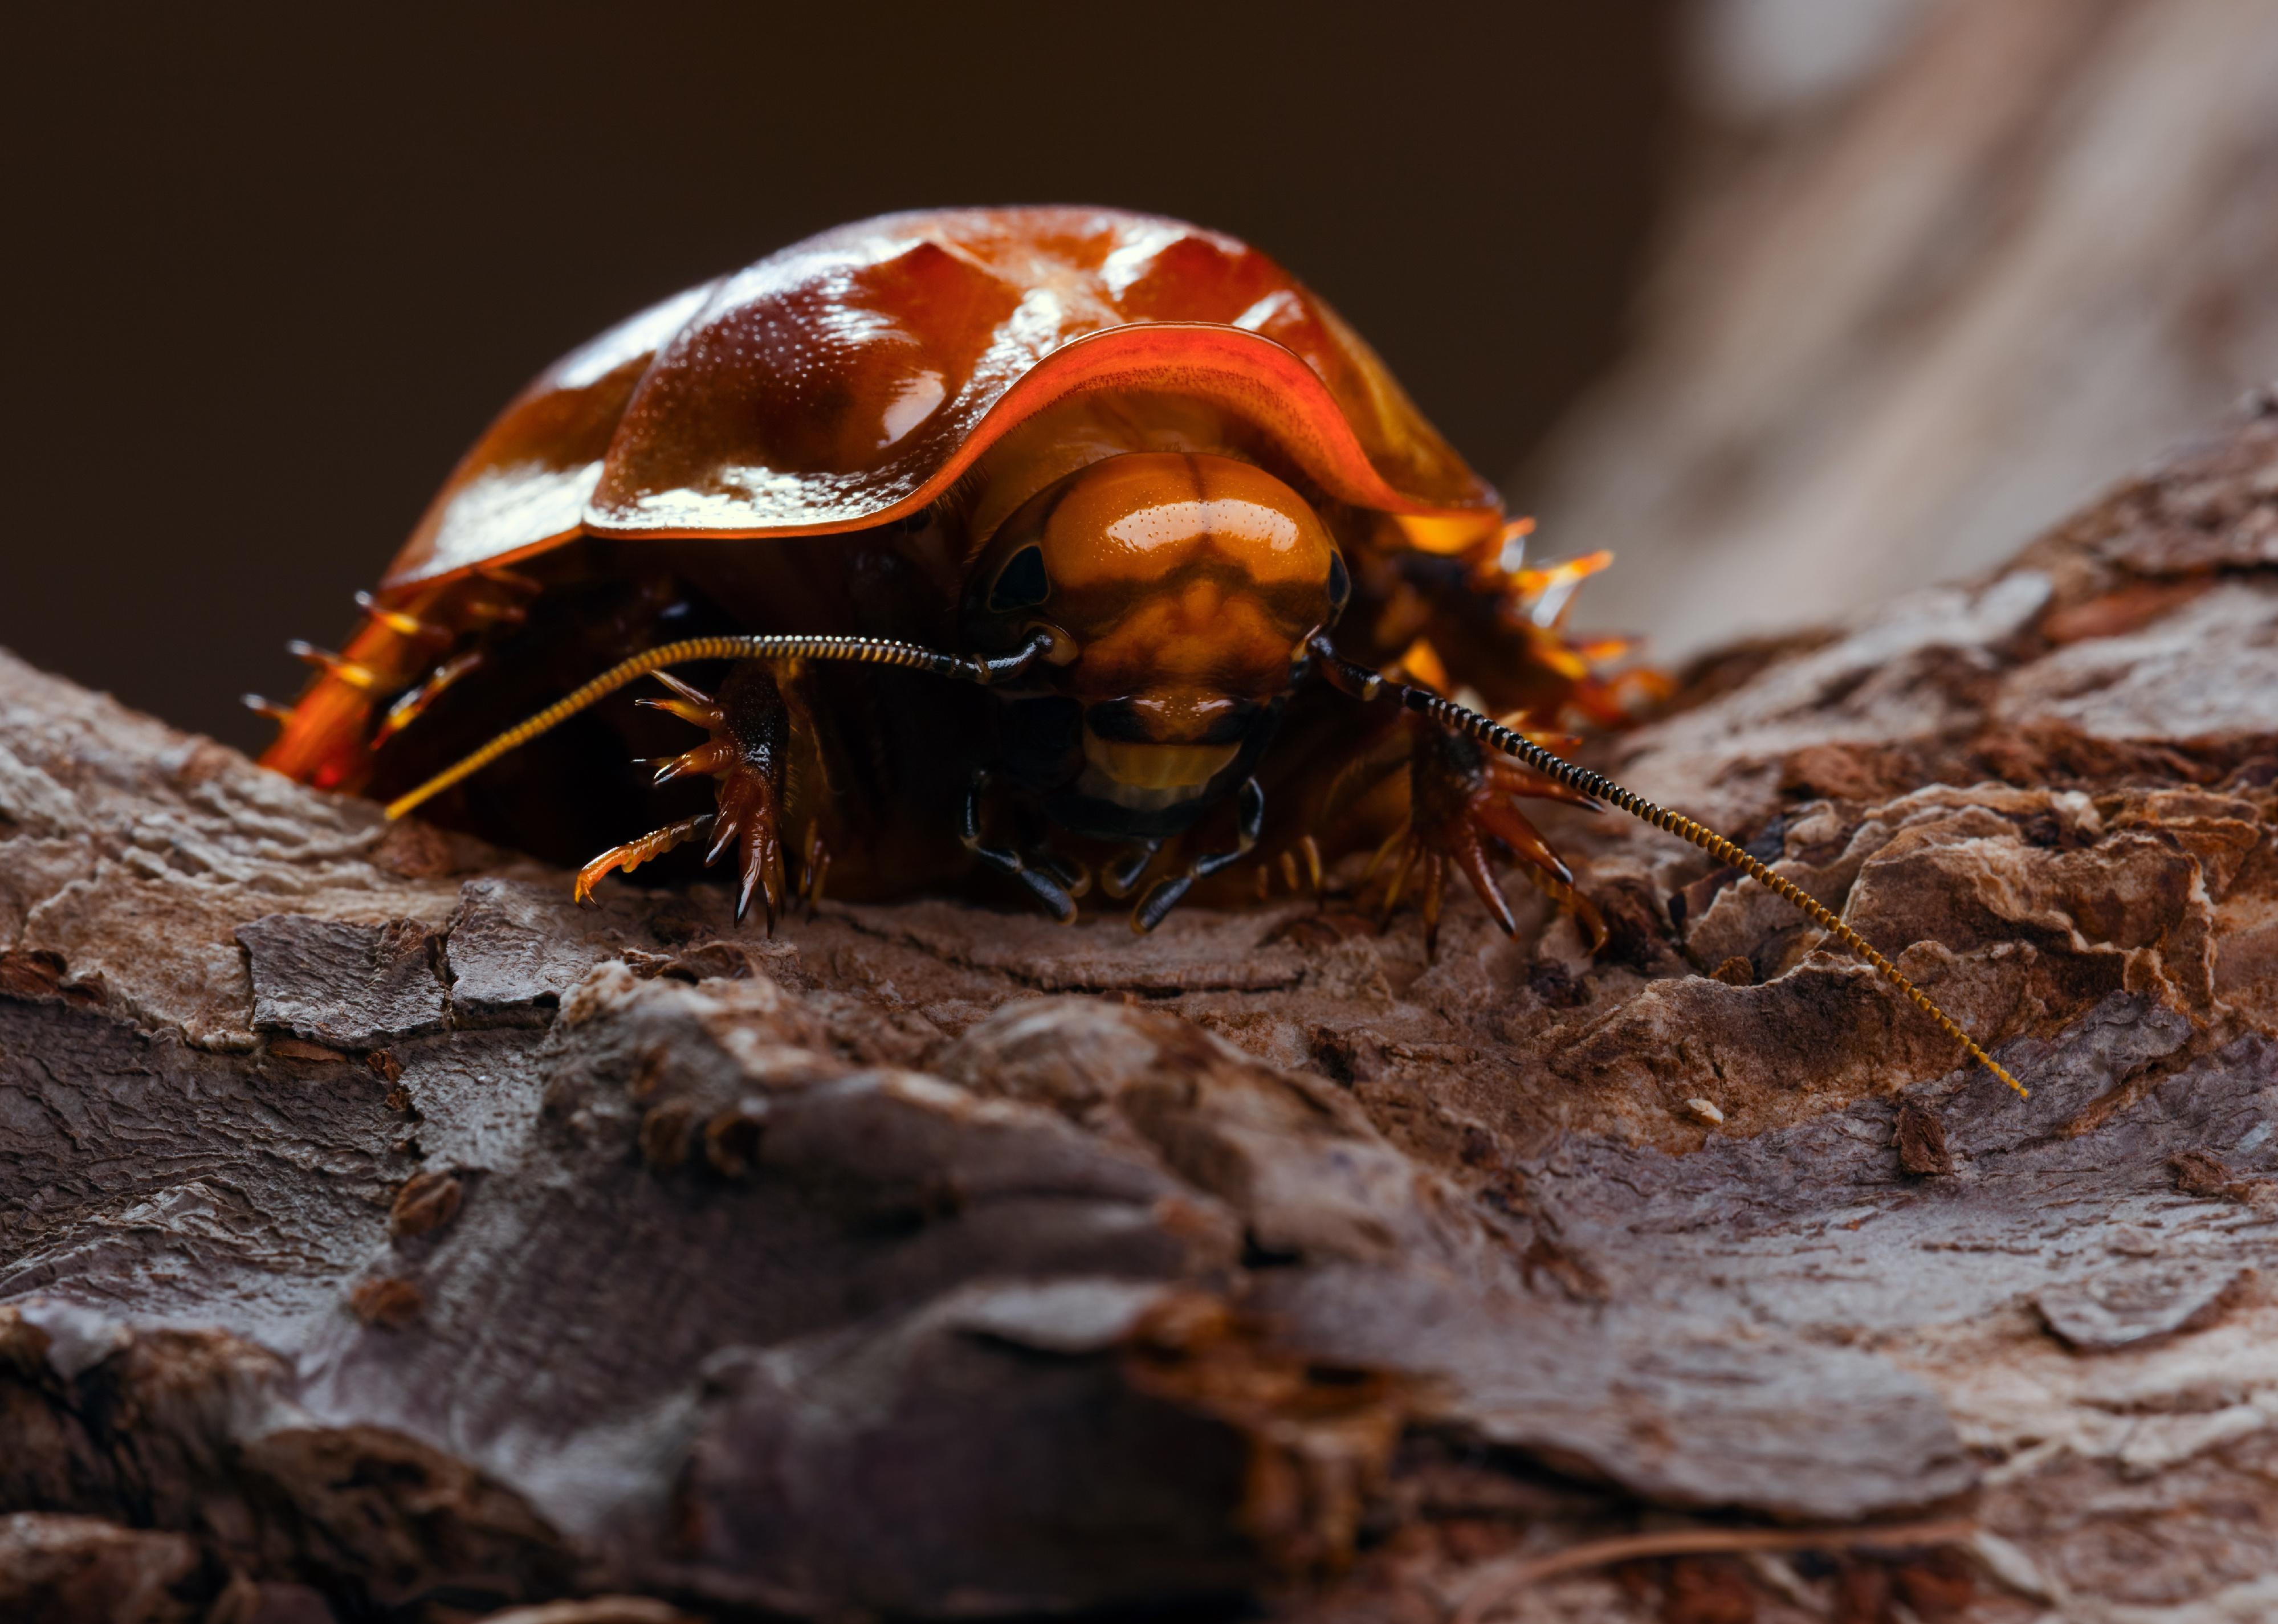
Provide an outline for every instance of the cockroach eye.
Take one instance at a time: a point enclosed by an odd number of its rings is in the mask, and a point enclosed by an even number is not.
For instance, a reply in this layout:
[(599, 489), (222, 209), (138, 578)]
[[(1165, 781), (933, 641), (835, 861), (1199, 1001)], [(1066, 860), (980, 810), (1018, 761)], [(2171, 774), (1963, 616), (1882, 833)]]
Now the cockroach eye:
[(1327, 582), (1327, 591), (1334, 611), (1341, 612), (1349, 599), (1351, 585), (1349, 571), (1341, 553), (1333, 553)]
[(1033, 545), (1021, 548), (1004, 565), (992, 586), (986, 607), (992, 613), (1005, 613), (1041, 605), (1050, 596), (1051, 585), (1040, 546)]

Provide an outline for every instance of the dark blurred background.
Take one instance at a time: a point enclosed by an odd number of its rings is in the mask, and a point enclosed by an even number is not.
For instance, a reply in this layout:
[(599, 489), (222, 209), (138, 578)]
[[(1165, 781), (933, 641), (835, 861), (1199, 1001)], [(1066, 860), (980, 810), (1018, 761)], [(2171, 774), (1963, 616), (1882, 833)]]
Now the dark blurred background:
[(1469, 457), (1492, 477), (1515, 464), (1613, 352), (1654, 217), (1674, 91), (1670, 5), (1085, 5), (1021, 6), (470, 5), (432, 14), (379, 8), (41, 7), (12, 20), (5, 142), (15, 314), (5, 440), (13, 492), (0, 580), (0, 644), (172, 720), (253, 748), (269, 729), (235, 704), (242, 689), (290, 697), (304, 675), (280, 650), (288, 635), (332, 644), (429, 494), (492, 414), (540, 365), (626, 313), (829, 225), (898, 207), (1014, 201), (1096, 201), (1191, 217), (1265, 246), (1345, 311)]

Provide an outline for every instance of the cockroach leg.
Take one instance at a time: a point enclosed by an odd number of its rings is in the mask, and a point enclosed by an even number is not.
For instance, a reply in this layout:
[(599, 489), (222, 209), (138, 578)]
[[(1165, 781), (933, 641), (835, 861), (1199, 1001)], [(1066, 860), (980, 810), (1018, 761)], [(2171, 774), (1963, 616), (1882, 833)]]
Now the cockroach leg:
[(808, 919), (814, 919), (819, 907), (831, 860), (831, 854), (822, 836), (819, 821), (810, 820), (802, 856), (802, 883)]
[[(1313, 835), (1307, 833), (1258, 864), (1257, 885), (1260, 902), (1270, 899), (1273, 876), (1278, 875), (1282, 889), (1292, 897), (1310, 895), (1318, 902), (1324, 901), (1324, 866), (1320, 846)], [(1378, 861), (1370, 866), (1372, 875), (1404, 831), (1404, 827), (1379, 853)]]
[(534, 598), (543, 591), (542, 584), (538, 581), (507, 566), (494, 563), (487, 563), (476, 566), (474, 573), (483, 580), (499, 586), (512, 594), (524, 598)]
[(573, 888), (573, 900), (582, 904), (592, 903), (594, 887), (611, 872), (630, 873), (642, 864), (709, 830), (714, 817), (707, 813), (680, 820), (628, 842), (608, 849), (585, 864), (578, 872)]
[(499, 627), (514, 627), (524, 623), (529, 616), (526, 605), (517, 600), (497, 601), (478, 597), (469, 597), (460, 607), (460, 613), (467, 621)]
[[(789, 740), (790, 713), (773, 672), (761, 661), (745, 661), (732, 668), (717, 699), (665, 673), (654, 672), (671, 697), (639, 701), (707, 730), (707, 740), (658, 766), (654, 781), (660, 785), (699, 774), (718, 779), (715, 813), (669, 827), (645, 841), (672, 835), (665, 843), (638, 852), (643, 861), (689, 838), (699, 824), (712, 835), (703, 860), (711, 866), (733, 851), (737, 858), (736, 919), (744, 919), (755, 896), (762, 898), (769, 933), (791, 894), (786, 882), (784, 852), (778, 831)], [(817, 833), (810, 830), (810, 899), (819, 892), (821, 872), (828, 865)], [(633, 865), (610, 862), (615, 854), (643, 848), (643, 841), (600, 855), (579, 877)]]
[(1144, 894), (1130, 917), (1134, 932), (1143, 934), (1155, 930), (1198, 880), (1210, 876), (1246, 858), (1256, 844), (1264, 824), (1265, 794), (1254, 777), (1245, 780), (1236, 796), (1236, 844), (1231, 850), (1196, 857), (1183, 873), (1158, 880)]
[(1588, 952), (1594, 956), (1605, 944), (1610, 934), (1601, 911), (1574, 887), (1561, 881), (1545, 871), (1529, 865), (1521, 871), (1554, 903), (1571, 913), (1584, 934)]
[[(769, 934), (788, 896), (783, 844), (778, 835), (789, 745), (790, 712), (773, 669), (761, 661), (744, 661), (731, 669), (716, 704), (676, 679), (667, 679), (679, 703), (707, 705), (719, 715), (715, 738), (691, 755), (701, 754), (708, 764), (701, 769), (719, 777), (717, 814), (706, 862), (713, 865), (732, 850), (738, 854), (737, 920), (742, 921), (755, 894), (763, 896)], [(676, 700), (660, 703), (678, 715)]]
[(661, 710), (710, 734), (706, 742), (658, 764), (652, 782), (659, 788), (689, 775), (722, 775), (735, 764), (738, 754), (723, 708), (709, 696), (668, 673), (657, 672), (652, 674), (674, 696), (669, 699), (642, 698), (635, 702), (638, 707)]
[(1080, 899), (1089, 893), (1094, 877), (1089, 867), (1078, 860), (1040, 845), (1028, 851), (1027, 860), (1030, 866), (1051, 875), (1072, 899)]
[(380, 685), (381, 676), (370, 667), (340, 654), (316, 646), (302, 640), (295, 639), (287, 643), (287, 650), (292, 656), (353, 686), (368, 691)]
[(1399, 900), (1425, 850), (1418, 842), (1410, 841), (1402, 846), (1400, 861), (1393, 871), (1381, 903), (1381, 916), (1387, 922), (1396, 908)]
[(739, 924), (746, 915), (754, 895), (761, 896), (770, 935), (786, 895), (783, 850), (776, 831), (778, 810), (777, 786), (763, 767), (740, 761), (722, 776), (713, 841), (704, 858), (708, 867), (733, 850), (738, 856), (735, 918)]
[(1074, 898), (1054, 874), (1031, 864), (1013, 848), (984, 845), (982, 831), (982, 800), (990, 781), (984, 771), (970, 779), (962, 807), (959, 834), (965, 849), (988, 865), (1021, 882), (1062, 924), (1074, 923), (1077, 911)]
[(1363, 885), (1373, 879), (1387, 859), (1396, 851), (1402, 850), (1409, 839), (1412, 827), (1410, 820), (1403, 819), (1386, 837), (1372, 854), (1361, 876)]
[[(1411, 875), (1418, 881), (1427, 956), (1434, 954), (1446, 884), (1451, 872), (1464, 877), (1506, 936), (1517, 934), (1517, 922), (1495, 878), (1492, 852), (1505, 850), (1547, 882), (1544, 888), (1579, 911), (1587, 905), (1574, 889), (1571, 872), (1515, 803), (1525, 795), (1570, 801), (1586, 799), (1458, 734), (1418, 721), (1413, 727), (1409, 820), (1387, 842), (1371, 865), (1372, 874), (1395, 849), (1401, 854), (1380, 904), (1387, 919), (1396, 907)], [(1602, 922), (1593, 934), (1602, 939)]]
[(1104, 895), (1120, 901), (1132, 893), (1160, 850), (1161, 839), (1156, 838), (1134, 842), (1100, 872), (1100, 883)]
[(389, 607), (378, 602), (370, 591), (359, 591), (355, 596), (355, 606), (369, 618), (407, 637), (447, 644), (455, 636), (450, 628), (423, 621), (405, 612)]
[(398, 697), (388, 708), (374, 733), (371, 746), (377, 749), (418, 719), (445, 690), (485, 663), (481, 652), (470, 650), (437, 666), (423, 682)]

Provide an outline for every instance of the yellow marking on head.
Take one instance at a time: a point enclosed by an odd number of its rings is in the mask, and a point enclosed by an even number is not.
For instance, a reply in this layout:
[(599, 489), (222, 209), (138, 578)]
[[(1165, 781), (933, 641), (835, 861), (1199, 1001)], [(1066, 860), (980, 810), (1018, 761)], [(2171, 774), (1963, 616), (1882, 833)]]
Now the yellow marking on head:
[(1197, 787), (1208, 782), (1230, 764), (1240, 752), (1240, 743), (1209, 745), (1142, 743), (1105, 739), (1086, 728), (1082, 737), (1086, 759), (1113, 780), (1134, 788), (1150, 790)]

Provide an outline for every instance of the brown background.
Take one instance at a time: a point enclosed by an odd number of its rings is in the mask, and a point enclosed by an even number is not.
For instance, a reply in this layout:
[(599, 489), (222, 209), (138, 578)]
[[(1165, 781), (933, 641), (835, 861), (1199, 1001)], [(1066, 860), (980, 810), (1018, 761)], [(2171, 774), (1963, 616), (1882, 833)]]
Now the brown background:
[(1182, 214), (1259, 241), (1345, 309), (1471, 458), (1492, 477), (1510, 468), (1611, 352), (1647, 231), (1670, 124), (1674, 57), (1668, 6), (1359, 7), (1060, 5), (831, 9), (828, 16), (752, 4), (669, 7), (482, 7), (413, 25), (317, 8), (162, 17), (156, 8), (50, 8), (12, 32), (4, 133), (15, 282), (0, 644), (183, 724), (256, 746), (267, 728), (235, 706), (241, 689), (289, 696), (302, 675), (279, 650), (295, 633), (327, 644), (455, 458), (517, 385), (553, 356), (639, 305), (828, 225), (891, 208), (998, 201), (1095, 201)]

